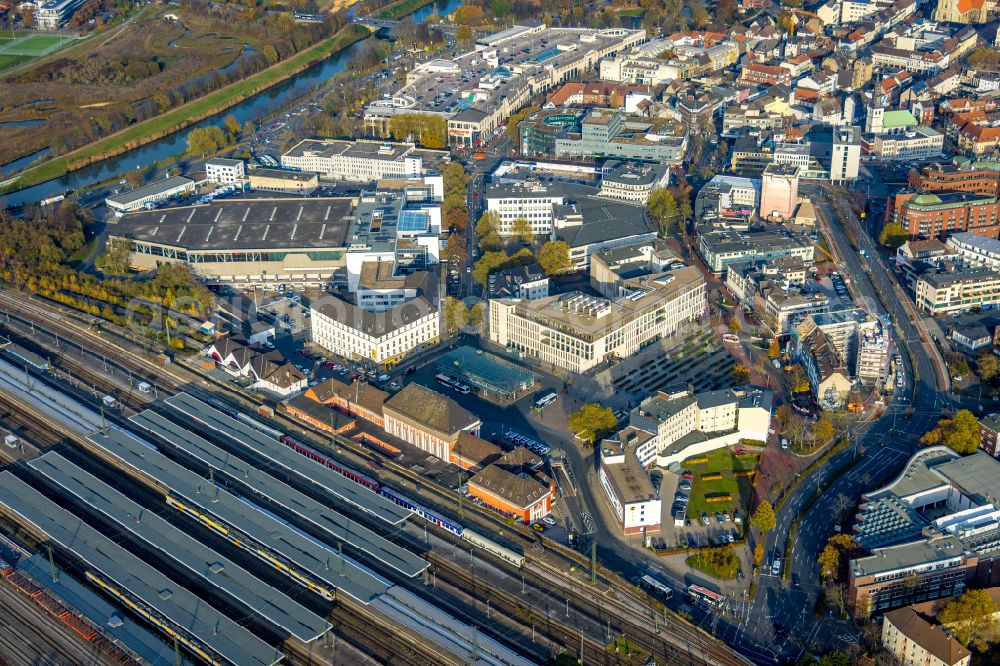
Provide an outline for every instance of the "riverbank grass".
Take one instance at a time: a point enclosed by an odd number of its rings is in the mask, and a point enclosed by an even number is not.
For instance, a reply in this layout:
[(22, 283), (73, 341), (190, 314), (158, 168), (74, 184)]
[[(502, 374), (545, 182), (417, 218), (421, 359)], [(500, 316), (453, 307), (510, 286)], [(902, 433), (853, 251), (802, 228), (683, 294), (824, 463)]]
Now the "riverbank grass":
[(264, 70), (142, 123), (138, 123), (85, 147), (52, 159), (22, 172), (15, 182), (5, 188), (6, 192), (27, 187), (59, 177), (68, 172), (137, 147), (184, 128), (202, 119), (221, 112), (245, 99), (286, 79), (307, 68), (310, 64), (323, 60), (368, 35), (368, 28), (352, 24), (328, 39)]

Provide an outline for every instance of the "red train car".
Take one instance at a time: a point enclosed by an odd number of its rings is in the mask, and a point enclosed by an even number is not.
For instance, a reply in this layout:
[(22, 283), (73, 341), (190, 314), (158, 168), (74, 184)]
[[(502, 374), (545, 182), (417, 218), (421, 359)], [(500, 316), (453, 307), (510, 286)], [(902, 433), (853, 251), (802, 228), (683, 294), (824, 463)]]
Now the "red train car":
[(46, 593), (42, 592), (36, 599), (37, 603), (48, 612), (54, 616), (61, 619), (66, 616), (69, 612), (64, 606)]
[(97, 631), (90, 625), (72, 613), (70, 613), (62, 618), (63, 622), (86, 640), (90, 641), (97, 635)]
[(44, 591), (39, 587), (20, 574), (14, 573), (7, 578), (11, 583), (25, 594), (31, 598), (36, 598)]

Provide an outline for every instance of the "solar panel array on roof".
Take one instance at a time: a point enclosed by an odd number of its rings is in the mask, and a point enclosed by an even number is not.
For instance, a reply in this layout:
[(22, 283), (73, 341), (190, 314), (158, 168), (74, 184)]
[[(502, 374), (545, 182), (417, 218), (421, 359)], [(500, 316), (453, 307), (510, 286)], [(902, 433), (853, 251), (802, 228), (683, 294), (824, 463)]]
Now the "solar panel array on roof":
[(127, 466), (155, 480), (174, 496), (194, 505), (204, 514), (237, 530), (286, 561), (287, 566), (363, 603), (368, 603), (390, 587), (390, 583), (347, 557), (341, 560), (338, 552), (309, 537), (267, 512), (219, 487), (167, 458), (115, 426), (103, 432), (89, 436), (88, 440)]
[(234, 481), (250, 488), (256, 493), (295, 513), (327, 533), (335, 541), (357, 548), (408, 577), (418, 576), (429, 564), (417, 555), (395, 544), (376, 533), (265, 473), (158, 414), (148, 410), (134, 416), (130, 420), (137, 425), (157, 435), (206, 465), (226, 474)]
[(231, 620), (185, 588), (174, 582), (43, 496), (8, 471), (0, 473), (0, 504), (53, 542), (72, 552), (85, 563), (88, 572), (145, 609), (161, 623), (178, 632), (182, 641), (210, 655), (215, 659), (238, 666), (268, 666), (282, 660), (283, 654)]
[(124, 532), (130, 533), (188, 569), (207, 583), (223, 591), (252, 611), (257, 612), (276, 627), (307, 643), (320, 637), (329, 627), (324, 620), (214, 550), (192, 538), (151, 511), (147, 511), (110, 486), (54, 452), (48, 452), (28, 465), (94, 510), (106, 517)]
[(250, 427), (186, 393), (178, 393), (164, 401), (167, 405), (217, 433), (223, 435), (253, 452), (318, 486), (339, 500), (391, 524), (397, 524), (406, 520), (413, 513), (381, 496), (321, 465), (295, 452), (276, 440)]

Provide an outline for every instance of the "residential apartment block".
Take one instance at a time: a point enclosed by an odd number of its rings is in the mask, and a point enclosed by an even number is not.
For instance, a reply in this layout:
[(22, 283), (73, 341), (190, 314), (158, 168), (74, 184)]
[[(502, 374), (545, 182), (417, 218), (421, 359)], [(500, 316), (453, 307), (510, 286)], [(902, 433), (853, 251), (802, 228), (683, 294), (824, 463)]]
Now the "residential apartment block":
[(963, 231), (967, 231), (993, 238), (1000, 236), (1000, 205), (996, 196), (963, 192), (916, 193), (903, 191), (896, 194), (887, 212), (887, 221), (899, 224), (908, 232), (911, 238), (931, 238)]
[(917, 309), (935, 315), (966, 311), (976, 308), (990, 308), (1000, 306), (1000, 272), (987, 268), (959, 267), (952, 270), (925, 273), (916, 279), (915, 288)]
[(956, 639), (935, 622), (927, 618), (924, 611), (929, 602), (901, 608), (890, 611), (883, 616), (881, 640), (882, 644), (901, 666), (969, 666), (971, 659), (971, 652)]

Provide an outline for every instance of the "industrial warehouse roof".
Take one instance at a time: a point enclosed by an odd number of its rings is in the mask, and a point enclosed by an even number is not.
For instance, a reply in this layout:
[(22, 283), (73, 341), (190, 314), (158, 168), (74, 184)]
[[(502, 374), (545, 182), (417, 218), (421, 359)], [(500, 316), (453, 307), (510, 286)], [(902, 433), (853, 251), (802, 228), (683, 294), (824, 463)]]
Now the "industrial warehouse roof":
[(250, 503), (217, 486), (213, 487), (206, 479), (177, 464), (120, 429), (113, 427), (101, 433), (91, 435), (88, 440), (127, 467), (151, 478), (172, 491), (176, 497), (191, 503), (211, 506), (210, 512), (204, 505), (199, 508), (257, 541), (326, 585), (363, 603), (368, 603), (387, 590), (391, 584), (348, 558), (344, 557), (344, 576), (339, 575), (340, 558), (338, 552), (305, 535)]
[[(390, 542), (364, 526), (304, 494), (178, 425), (149, 410), (131, 417), (131, 421), (157, 435), (206, 465), (231, 478), (233, 482), (249, 487), (256, 493), (294, 513), (327, 533), (337, 542), (356, 548), (384, 564), (410, 577), (417, 575), (427, 566), (426, 562), (415, 554)], [(335, 473), (296, 453), (292, 453), (322, 472)], [(370, 495), (377, 496), (366, 489)]]
[(72, 552), (87, 565), (88, 570), (164, 617), (186, 638), (197, 641), (223, 660), (236, 666), (269, 666), (283, 659), (280, 652), (231, 620), (185, 588), (165, 576), (45, 497), (8, 471), (0, 474), (0, 504), (42, 533), (46, 538)]
[(385, 402), (385, 409), (409, 421), (449, 437), (465, 429), (472, 427), (480, 421), (477, 417), (450, 398), (430, 389), (412, 382)]
[(224, 591), (251, 611), (257, 612), (277, 628), (305, 642), (313, 641), (324, 633), (328, 625), (323, 619), (230, 560), (129, 499), (124, 495), (55, 452), (49, 452), (28, 464), (54, 483), (113, 523), (118, 531), (131, 533), (211, 585)]
[(123, 205), (127, 205), (145, 198), (193, 184), (193, 180), (180, 176), (173, 176), (137, 188), (112, 197), (108, 197), (108, 201)]
[(319, 465), (274, 439), (215, 409), (209, 405), (185, 393), (179, 393), (167, 399), (165, 403), (179, 412), (187, 415), (202, 425), (230, 438), (254, 453), (306, 479), (342, 502), (391, 524), (398, 524), (413, 515), (410, 511), (329, 469)]
[(128, 213), (122, 217), (113, 233), (134, 240), (193, 250), (221, 250), (308, 249), (331, 249), (344, 248), (351, 224), (352, 198), (281, 198), (277, 199), (221, 199), (208, 204)]

